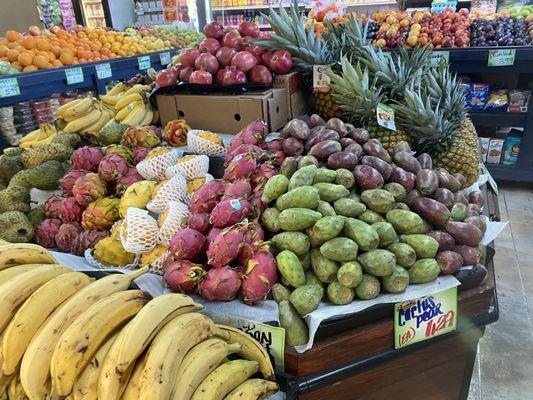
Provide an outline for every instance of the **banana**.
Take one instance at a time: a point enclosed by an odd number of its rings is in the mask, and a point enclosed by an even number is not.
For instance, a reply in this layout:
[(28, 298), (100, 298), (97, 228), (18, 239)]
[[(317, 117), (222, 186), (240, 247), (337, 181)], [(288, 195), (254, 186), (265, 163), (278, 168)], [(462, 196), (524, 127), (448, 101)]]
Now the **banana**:
[(277, 392), (279, 388), (277, 384), (273, 382), (261, 379), (249, 379), (240, 385), (227, 395), (223, 400), (261, 400), (267, 397), (272, 395)]
[(128, 116), (136, 106), (142, 103), (142, 101), (135, 101), (120, 110), (115, 114), (115, 118), (118, 122), (122, 122), (124, 119), (128, 117)]
[(136, 106), (135, 107), (131, 112), (122, 122), (123, 123), (132, 126), (138, 126), (144, 119), (146, 112), (146, 107), (144, 103), (145, 102), (142, 102)]
[(1, 344), (3, 360), (2, 371), (4, 375), (10, 375), (16, 372), (26, 349), (37, 330), (59, 305), (70, 297), (80, 289), (89, 284), (92, 280), (86, 275), (79, 272), (70, 272), (56, 277), (47, 282), (33, 293), (19, 309), (5, 330), (4, 334), (4, 338)]
[(217, 324), (217, 335), (229, 342), (238, 342), (242, 345), (242, 349), (238, 354), (246, 360), (253, 360), (259, 363), (259, 369), (261, 373), (266, 380), (275, 380), (275, 373), (269, 356), (264, 347), (244, 332), (235, 328), (223, 325)]
[(98, 378), (104, 361), (118, 334), (118, 332), (110, 337), (97, 351), (94, 356), (89, 362), (76, 381), (71, 396), (76, 400), (97, 400), (98, 398), (97, 392), (98, 388)]
[(45, 139), (46, 137), (46, 132), (40, 128), (30, 132), (23, 137), (19, 140), (19, 145), (21, 148), (24, 144)]
[[(2, 374), (1, 369), (0, 367), (0, 394), (7, 389), (13, 377), (14, 376), (9, 376)], [(3, 361), (2, 355), (0, 352), (0, 366), (2, 365)], [(3, 333), (0, 333), (0, 343), (3, 339)], [(1, 400), (1, 396), (0, 395), (0, 400)]]
[(72, 271), (68, 267), (57, 265), (42, 265), (13, 278), (1, 286), (0, 291), (0, 322), (0, 330), (3, 330), (12, 318), (16, 310), (30, 295), (47, 282), (59, 275)]
[(52, 356), (50, 367), (52, 382), (52, 393), (60, 398), (68, 396), (72, 391), (75, 380), (107, 337), (117, 328), (135, 316), (149, 300), (149, 295), (141, 290), (128, 290), (113, 294), (97, 302), (80, 315), (65, 331), (60, 338)]
[(79, 132), (82, 134), (89, 133), (98, 134), (105, 124), (112, 118), (108, 111), (102, 108), (100, 109), (101, 113), (100, 118), (93, 124), (84, 128)]
[(22, 360), (20, 371), (22, 385), (30, 400), (40, 400), (49, 399), (46, 386), (50, 376), (50, 361), (57, 343), (64, 332), (80, 315), (92, 305), (101, 299), (114, 293), (126, 290), (134, 279), (147, 272), (150, 267), (145, 267), (128, 274), (113, 274), (98, 280), (85, 287), (66, 301), (45, 321), (28, 346)]
[(123, 82), (118, 82), (113, 88), (107, 92), (107, 96), (108, 95), (114, 96), (120, 93), (125, 91), (127, 87)]
[(89, 126), (96, 123), (100, 118), (102, 114), (101, 110), (95, 108), (87, 114), (80, 118), (75, 119), (75, 120), (70, 122), (65, 126), (64, 131), (70, 133), (76, 133)]
[(140, 354), (146, 349), (152, 340), (169, 321), (180, 315), (201, 310), (202, 306), (195, 303), (189, 296), (174, 293), (160, 296), (153, 299), (123, 328), (103, 364), (98, 384), (98, 398), (111, 400), (119, 399), (127, 383), (127, 378)]
[(251, 376), (258, 371), (259, 365), (257, 361), (238, 360), (234, 360), (221, 365), (208, 375), (198, 387), (191, 398), (191, 400), (222, 400), (229, 393), (244, 382)]
[(25, 264), (27, 265), (22, 265), (10, 267), (3, 270), (0, 270), (0, 285), (21, 274), (25, 272), (27, 272), (36, 267), (43, 264)]
[(122, 97), (116, 102), (115, 107), (118, 111), (125, 107), (129, 104), (135, 101), (142, 100), (144, 100), (143, 99), (140, 93), (130, 93), (132, 94), (127, 94)]
[(27, 399), (27, 398), (21, 385), (20, 381), (20, 377), (16, 374), (11, 381), (10, 383), (7, 391), (9, 400), (23, 400)]
[(59, 118), (63, 118), (66, 112), (72, 108), (76, 107), (79, 103), (80, 103), (85, 99), (80, 98), (79, 99), (75, 99), (65, 104), (58, 108), (56, 112)]
[(16, 265), (29, 264), (57, 264), (56, 260), (49, 251), (39, 245), (27, 243), (9, 243), (11, 244), (0, 245), (0, 270)]
[(143, 119), (139, 125), (141, 126), (145, 126), (150, 125), (153, 119), (153, 115), (154, 113), (151, 107), (147, 107), (145, 115)]
[(68, 109), (60, 115), (65, 119), (71, 118), (75, 119), (80, 118), (86, 115), (90, 112), (93, 107), (93, 97), (86, 97), (74, 106)]
[(140, 377), (144, 369), (146, 357), (143, 354), (137, 361), (133, 369), (131, 376), (122, 396), (120, 400), (139, 400), (139, 383)]
[(186, 353), (195, 345), (214, 335), (215, 331), (215, 324), (207, 317), (198, 313), (189, 313), (175, 318), (166, 325), (155, 337), (150, 346), (146, 355), (146, 363), (140, 379), (138, 398), (146, 400), (169, 399), (173, 390), (176, 373)]
[(153, 113), (153, 118), (151, 122), (152, 126), (154, 124), (158, 125), (160, 121), (159, 112), (158, 110), (154, 110)]
[(127, 96), (132, 94), (150, 91), (151, 87), (149, 85), (135, 84), (129, 89), (125, 92), (126, 97)]
[(241, 345), (237, 343), (228, 344), (223, 340), (215, 338), (210, 338), (198, 344), (187, 353), (176, 375), (174, 392), (171, 400), (189, 400), (197, 388), (205, 378), (219, 366), (229, 354), (236, 353), (241, 349)]
[(102, 102), (111, 106), (115, 106), (116, 104), (120, 98), (118, 95), (112, 95), (106, 94), (108, 95), (100, 95), (99, 98)]

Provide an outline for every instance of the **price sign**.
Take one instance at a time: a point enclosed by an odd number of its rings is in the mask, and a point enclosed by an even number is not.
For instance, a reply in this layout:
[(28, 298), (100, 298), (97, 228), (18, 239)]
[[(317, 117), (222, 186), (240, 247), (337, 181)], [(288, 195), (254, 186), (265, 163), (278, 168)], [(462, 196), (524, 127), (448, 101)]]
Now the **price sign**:
[(440, 13), (444, 12), (446, 8), (452, 8), (455, 12), (457, 5), (457, 0), (453, 1), (444, 1), (441, 0), (437, 1), (433, 1), (431, 5), (431, 12), (434, 13)]
[(500, 50), (489, 50), (488, 61), (487, 65), (491, 67), (508, 66), (512, 66), (514, 65), (516, 49), (502, 49)]
[(109, 63), (105, 63), (103, 64), (99, 64), (95, 66), (97, 77), (100, 80), (110, 78), (112, 77), (112, 71), (111, 67)]
[(430, 65), (433, 66), (438, 66), (443, 59), (445, 64), (449, 63), (449, 51), (433, 51), (430, 58)]
[(85, 80), (84, 79), (83, 71), (81, 67), (76, 67), (78, 68), (72, 68), (65, 71), (68, 86), (69, 85), (73, 85), (74, 84), (81, 83)]
[(449, 289), (427, 296), (395, 304), (394, 317), (395, 348), (397, 349), (435, 337), (456, 330), (457, 320), (457, 286)]
[(17, 78), (6, 78), (8, 79), (4, 79), (0, 80), (0, 98), (4, 98), (9, 97), (16, 96), (20, 95), (20, 89), (19, 87)]
[(491, 187), (495, 193), (497, 196), (498, 194), (498, 186), (497, 184), (490, 173), (486, 167), (484, 163), (481, 163), (482, 167), (482, 172), (488, 176), (488, 182)]
[(330, 67), (329, 65), (313, 65), (313, 92), (328, 93), (330, 90), (330, 78), (326, 72)]
[(396, 131), (395, 122), (394, 111), (391, 107), (384, 105), (386, 104), (379, 103), (376, 108), (377, 119), (378, 125), (390, 130)]
[(151, 66), (150, 56), (140, 56), (142, 57), (138, 57), (138, 64), (139, 70), (146, 70), (150, 68)]
[(166, 66), (170, 64), (171, 62), (171, 57), (170, 52), (162, 52), (164, 53), (160, 53), (160, 59), (161, 65)]

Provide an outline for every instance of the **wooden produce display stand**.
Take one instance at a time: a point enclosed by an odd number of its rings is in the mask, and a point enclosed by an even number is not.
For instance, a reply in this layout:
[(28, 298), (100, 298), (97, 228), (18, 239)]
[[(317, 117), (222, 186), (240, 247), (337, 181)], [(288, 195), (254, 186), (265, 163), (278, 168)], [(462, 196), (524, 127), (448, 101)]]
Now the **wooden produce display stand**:
[[(384, 399), (421, 400), (448, 400), (467, 399), (478, 342), (484, 334), (485, 326), (499, 319), (492, 257), (494, 253), (492, 242), (487, 248), (485, 263), (488, 273), (481, 285), (465, 290), (458, 289), (458, 319), (456, 331), (395, 350), (394, 337), (393, 304), (379, 308), (370, 322), (358, 321), (358, 314), (351, 318), (355, 328), (316, 340), (313, 348), (302, 354), (297, 353), (293, 348), (287, 348), (285, 354), (285, 373), (281, 378), (288, 400), (380, 400)], [(495, 192), (485, 190), (485, 214), (492, 220), (499, 220), (498, 204)]]

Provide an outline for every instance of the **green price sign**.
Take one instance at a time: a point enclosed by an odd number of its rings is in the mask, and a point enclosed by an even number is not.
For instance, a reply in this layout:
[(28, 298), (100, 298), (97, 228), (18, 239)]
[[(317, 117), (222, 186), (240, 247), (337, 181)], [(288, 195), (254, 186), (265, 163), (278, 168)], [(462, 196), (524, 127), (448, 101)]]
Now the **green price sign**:
[(396, 303), (394, 311), (394, 324), (395, 348), (397, 349), (442, 335), (456, 330), (457, 320), (457, 286), (431, 295), (407, 301)]
[(433, 66), (438, 66), (443, 59), (445, 64), (449, 63), (449, 51), (433, 51), (431, 56), (430, 59), (430, 65)]
[(16, 96), (20, 95), (20, 89), (19, 87), (17, 78), (6, 78), (8, 79), (4, 79), (0, 80), (0, 98), (4, 98), (9, 97)]
[(150, 56), (140, 56), (142, 57), (138, 57), (138, 64), (139, 70), (146, 70), (150, 68), (151, 66)]
[(491, 67), (508, 66), (512, 66), (514, 65), (516, 50), (514, 49), (503, 49), (499, 50), (489, 50), (488, 61), (487, 65)]
[(170, 64), (171, 62), (171, 57), (170, 52), (162, 52), (164, 53), (160, 53), (160, 59), (161, 65), (166, 66)]
[(67, 80), (67, 84), (70, 85), (81, 83), (84, 81), (84, 77), (82, 68), (80, 67), (76, 67), (78, 68), (72, 68), (65, 71), (66, 78)]
[(105, 63), (103, 64), (99, 64), (95, 66), (97, 77), (100, 80), (110, 78), (112, 77), (112, 71), (111, 67), (109, 63)]

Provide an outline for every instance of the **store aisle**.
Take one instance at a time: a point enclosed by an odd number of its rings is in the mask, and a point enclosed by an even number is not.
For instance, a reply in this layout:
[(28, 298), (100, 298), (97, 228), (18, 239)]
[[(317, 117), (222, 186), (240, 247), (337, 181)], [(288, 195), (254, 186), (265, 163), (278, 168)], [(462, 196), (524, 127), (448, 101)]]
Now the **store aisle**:
[(533, 391), (533, 381), (530, 376), (533, 365), (533, 200), (533, 189), (528, 189), (524, 186), (500, 186), (499, 204), (502, 221), (509, 221), (509, 225), (496, 241), (495, 267), (500, 310), (499, 321), (487, 327), (484, 338), (480, 340), (477, 358), (471, 385), (469, 400), (523, 400), (530, 399)]

